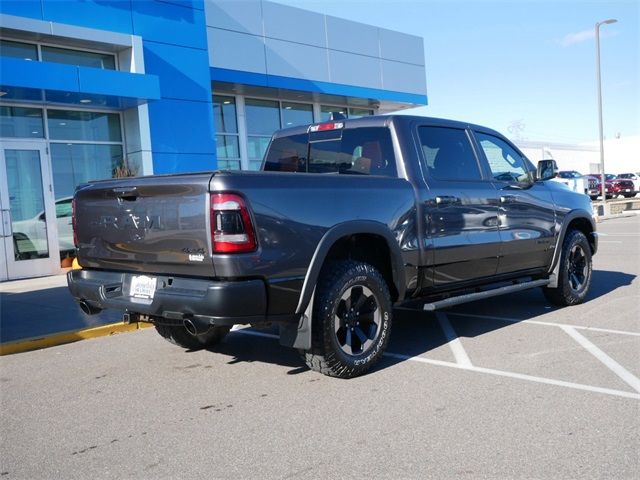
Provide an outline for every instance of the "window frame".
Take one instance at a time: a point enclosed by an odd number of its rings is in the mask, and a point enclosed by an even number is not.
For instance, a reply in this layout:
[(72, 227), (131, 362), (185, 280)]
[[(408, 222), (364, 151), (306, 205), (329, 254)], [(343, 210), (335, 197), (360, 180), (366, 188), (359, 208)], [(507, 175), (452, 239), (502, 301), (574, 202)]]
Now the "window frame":
[[(216, 143), (216, 160), (218, 163), (217, 168), (223, 170), (228, 168), (228, 164), (224, 167), (220, 167), (220, 162), (237, 162), (241, 170), (243, 165), (242, 140), (239, 110), (239, 102), (236, 95), (218, 94), (212, 91), (212, 110), (214, 113), (214, 139)], [(224, 132), (215, 130), (216, 129), (215, 120), (216, 117), (215, 112), (215, 97), (225, 99), (229, 99), (233, 101), (235, 113), (235, 133), (231, 132)], [(218, 146), (217, 137), (235, 137), (238, 143), (238, 157), (229, 157), (221, 158), (217, 156), (217, 150)]]
[[(364, 108), (345, 105), (328, 104), (318, 101), (311, 101), (287, 98), (280, 98), (261, 95), (257, 95), (234, 93), (227, 90), (218, 90), (214, 89), (212, 93), (212, 104), (214, 96), (234, 98), (236, 107), (236, 117), (239, 141), (240, 167), (243, 170), (253, 170), (252, 166), (260, 169), (265, 159), (260, 160), (250, 159), (248, 154), (249, 142), (249, 137), (260, 138), (268, 138), (270, 143), (274, 134), (269, 135), (251, 134), (248, 132), (246, 114), (246, 100), (255, 100), (270, 101), (278, 104), (279, 122), (279, 129), (290, 128), (295, 128), (295, 126), (288, 127), (283, 124), (283, 113), (284, 109), (283, 104), (297, 104), (311, 106), (312, 123), (319, 123), (323, 122), (321, 109), (324, 107), (331, 107), (345, 111), (347, 117), (350, 108)], [(366, 108), (371, 112), (371, 116), (376, 116), (376, 107)], [(214, 125), (214, 136), (221, 135), (236, 135), (225, 133), (217, 132)], [(399, 167), (396, 163), (396, 171), (399, 172)]]
[(22, 137), (18, 136), (14, 137), (0, 135), (0, 139), (13, 140), (36, 141), (46, 141), (48, 132), (44, 113), (45, 108), (32, 104), (31, 105), (27, 104), (11, 103), (3, 102), (5, 103), (0, 102), (0, 107), (15, 108), (27, 108), (35, 110), (39, 110), (41, 112), (40, 119), (42, 123), (42, 135), (37, 137), (32, 136), (28, 137)]
[[(74, 51), (107, 55), (114, 57), (114, 70), (108, 69), (101, 69), (99, 70), (120, 71), (119, 56), (117, 52), (88, 48), (78, 48), (64, 44), (57, 43), (26, 40), (4, 35), (0, 37), (3, 40), (32, 45), (36, 45), (37, 54), (37, 58), (35, 61), (40, 62), (44, 62), (42, 59), (42, 46), (70, 50)], [(70, 65), (56, 62), (45, 62), (48, 63), (53, 63), (61, 65)], [(96, 67), (83, 67), (86, 68), (98, 68)]]
[[(42, 111), (42, 116), (44, 132), (44, 137), (38, 138), (22, 138), (0, 137), (0, 140), (13, 141), (34, 142), (34, 144), (44, 145), (48, 162), (53, 173), (53, 166), (51, 156), (51, 144), (73, 144), (96, 145), (113, 145), (121, 147), (123, 161), (128, 158), (127, 141), (125, 129), (123, 112), (119, 111), (101, 108), (95, 108), (69, 107), (58, 105), (50, 106), (29, 104), (24, 102), (0, 102), (1, 106), (29, 108), (36, 108)], [(50, 139), (48, 123), (48, 109), (56, 110), (77, 111), (117, 114), (119, 118), (121, 141), (98, 141), (76, 140), (54, 140)], [(53, 184), (54, 192), (55, 194), (55, 184)]]

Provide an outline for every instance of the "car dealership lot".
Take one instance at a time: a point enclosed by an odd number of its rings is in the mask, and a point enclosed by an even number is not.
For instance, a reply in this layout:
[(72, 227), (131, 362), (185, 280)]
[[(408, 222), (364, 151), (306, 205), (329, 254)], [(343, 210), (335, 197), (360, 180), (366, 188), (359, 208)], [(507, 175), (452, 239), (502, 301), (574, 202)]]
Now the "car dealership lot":
[(548, 306), (539, 290), (463, 305), (434, 315), (420, 312), (397, 312), (392, 339), (383, 362), (371, 374), (352, 380), (335, 380), (307, 370), (295, 352), (279, 346), (271, 331), (243, 330), (233, 331), (222, 345), (210, 351), (186, 352), (165, 342), (151, 329), (1, 358), (0, 469), (1, 478), (164, 478), (168, 477), (251, 478), (452, 478), (637, 478), (640, 474), (640, 321), (640, 216), (599, 223), (600, 250), (594, 259), (594, 283), (588, 303), (564, 310)]

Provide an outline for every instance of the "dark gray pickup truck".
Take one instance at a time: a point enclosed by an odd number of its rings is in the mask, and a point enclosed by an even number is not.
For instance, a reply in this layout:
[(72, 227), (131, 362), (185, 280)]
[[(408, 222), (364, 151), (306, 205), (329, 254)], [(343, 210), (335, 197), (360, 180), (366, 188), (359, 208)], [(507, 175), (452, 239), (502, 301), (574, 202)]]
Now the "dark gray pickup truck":
[(494, 130), (465, 123), (410, 116), (376, 116), (361, 119), (333, 121), (278, 131), (273, 137), (260, 172), (222, 171), (101, 181), (79, 186), (74, 199), (75, 237), (81, 269), (68, 273), (69, 289), (86, 314), (108, 308), (124, 310), (124, 320), (152, 322), (161, 336), (188, 349), (217, 344), (234, 324), (279, 324), (281, 344), (297, 348), (310, 368), (332, 376), (347, 378), (362, 374), (380, 358), (389, 340), (394, 306), (419, 305), (427, 311), (540, 286), (550, 301), (561, 306), (582, 303), (590, 286), (597, 243), (589, 198), (550, 180), (558, 172), (553, 161), (541, 161), (536, 168), (515, 146)]

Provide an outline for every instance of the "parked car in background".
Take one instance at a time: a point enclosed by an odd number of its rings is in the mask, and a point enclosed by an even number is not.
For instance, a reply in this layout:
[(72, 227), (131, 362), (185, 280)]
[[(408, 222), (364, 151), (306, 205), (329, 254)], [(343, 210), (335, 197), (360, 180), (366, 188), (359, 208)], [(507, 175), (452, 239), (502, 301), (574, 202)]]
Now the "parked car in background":
[[(615, 176), (611, 179), (607, 178), (609, 175), (605, 175), (606, 178), (605, 183), (605, 193), (607, 198), (614, 198), (620, 195), (624, 196), (625, 198), (629, 198), (635, 196), (636, 192), (634, 189), (634, 185), (632, 181), (627, 179), (617, 178)], [(601, 180), (599, 176), (595, 176), (597, 183), (595, 189), (596, 193), (592, 193), (591, 187), (589, 189), (589, 196), (593, 199), (601, 195)]]
[(640, 192), (640, 173), (623, 173), (618, 175), (618, 178), (630, 180), (633, 182), (634, 186), (634, 190), (636, 194)]
[(584, 175), (579, 172), (574, 170), (570, 171), (559, 171), (557, 177), (552, 180), (562, 183), (567, 186), (571, 190), (575, 192), (580, 193), (588, 194), (588, 187), (587, 180)]
[(587, 186), (588, 194), (592, 200), (596, 199), (601, 193), (601, 190), (599, 189), (600, 183), (599, 177), (595, 175), (586, 175), (585, 178), (587, 181)]
[[(47, 242), (46, 217), (44, 211), (40, 211), (37, 215), (30, 219), (13, 222), (13, 231), (14, 249), (16, 256), (20, 259), (40, 258), (49, 254), (49, 247)], [(73, 197), (67, 197), (57, 200), (55, 204), (59, 246), (61, 258), (75, 253), (75, 247), (73, 242), (72, 219), (72, 201)]]

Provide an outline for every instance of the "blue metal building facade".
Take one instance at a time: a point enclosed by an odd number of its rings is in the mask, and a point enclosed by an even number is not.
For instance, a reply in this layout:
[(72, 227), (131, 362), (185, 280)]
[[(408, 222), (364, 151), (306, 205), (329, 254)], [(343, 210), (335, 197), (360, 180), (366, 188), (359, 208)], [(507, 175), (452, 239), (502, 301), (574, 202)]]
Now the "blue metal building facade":
[[(112, 97), (111, 105), (126, 107), (131, 97), (147, 100), (154, 173), (207, 170), (215, 166), (215, 151), (206, 32), (203, 1), (116, 1), (3, 0), (0, 4), (2, 14), (58, 24), (81, 27), (141, 37), (142, 41), (146, 82), (136, 91), (136, 82), (142, 83), (141, 74), (133, 74), (120, 78), (122, 72), (94, 72), (91, 85), (70, 86), (59, 83), (64, 76), (73, 77), (77, 74), (71, 69), (50, 63), (40, 63), (38, 72), (31, 71), (34, 62), (2, 59), (0, 81), (4, 87), (8, 81), (33, 88), (58, 92), (76, 92), (80, 95), (94, 92)], [(17, 23), (28, 32), (30, 22)], [(75, 103), (73, 98), (63, 103)], [(48, 96), (47, 101), (57, 101)], [(17, 83), (14, 77), (21, 77)]]

